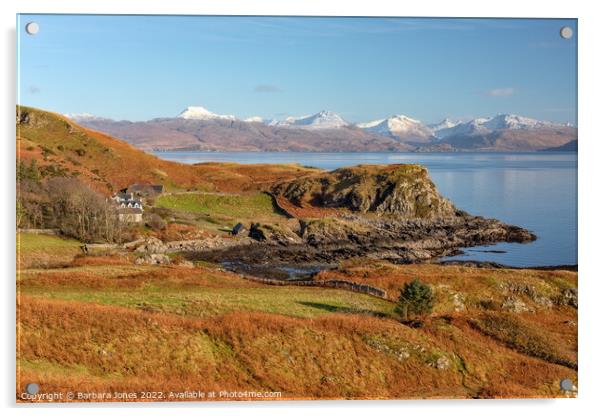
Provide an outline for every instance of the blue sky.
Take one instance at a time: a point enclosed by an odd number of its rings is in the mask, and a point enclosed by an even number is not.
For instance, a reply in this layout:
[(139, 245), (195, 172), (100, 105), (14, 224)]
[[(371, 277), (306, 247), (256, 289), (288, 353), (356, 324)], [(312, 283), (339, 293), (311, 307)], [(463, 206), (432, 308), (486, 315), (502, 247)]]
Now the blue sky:
[[(428, 123), (447, 117), (462, 119), (508, 113), (561, 122), (576, 123), (576, 20), (361, 18), (144, 16), (21, 15), (18, 19), (19, 63), (19, 103), (63, 113), (88, 113), (117, 119), (140, 120), (176, 115), (189, 105), (199, 105), (221, 114), (233, 114), (241, 118), (257, 115), (272, 118), (309, 114), (325, 109), (337, 112), (351, 122), (366, 121), (402, 113)], [(40, 24), (40, 32), (34, 36), (25, 34), (24, 25), (31, 20)], [(558, 36), (561, 26), (572, 26), (575, 36), (569, 41)]]

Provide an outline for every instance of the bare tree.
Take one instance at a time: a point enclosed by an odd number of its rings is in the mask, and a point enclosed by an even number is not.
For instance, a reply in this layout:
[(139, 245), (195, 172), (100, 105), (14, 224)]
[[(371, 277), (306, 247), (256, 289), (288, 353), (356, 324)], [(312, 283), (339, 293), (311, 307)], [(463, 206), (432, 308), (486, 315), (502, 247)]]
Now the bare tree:
[(86, 184), (74, 178), (54, 177), (42, 182), (28, 181), (24, 180), (20, 182), (19, 200), (17, 205), (19, 226), (58, 228), (65, 234), (76, 238), (84, 242), (102, 241), (107, 242), (121, 242), (125, 225), (119, 221), (115, 205), (103, 195), (96, 192)]

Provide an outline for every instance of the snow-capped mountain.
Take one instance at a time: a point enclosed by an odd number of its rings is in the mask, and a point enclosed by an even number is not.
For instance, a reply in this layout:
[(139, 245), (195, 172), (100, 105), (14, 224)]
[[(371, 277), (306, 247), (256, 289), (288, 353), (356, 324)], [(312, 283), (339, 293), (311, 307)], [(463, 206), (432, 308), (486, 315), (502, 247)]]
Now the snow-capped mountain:
[(179, 118), (193, 120), (208, 120), (217, 119), (232, 120), (236, 120), (236, 117), (232, 115), (222, 115), (214, 113), (201, 106), (189, 106), (176, 117)]
[(453, 120), (446, 118), (441, 121), (441, 122), (434, 124), (432, 124), (428, 125), (428, 126), (434, 134), (435, 133), (439, 131), (444, 129), (448, 129), (456, 126), (462, 122)]
[(528, 129), (547, 128), (554, 127), (556, 124), (546, 121), (542, 121), (512, 114), (501, 114), (488, 119), (482, 124), (487, 128), (491, 130), (510, 129)]
[(442, 139), (455, 136), (470, 136), (486, 134), (503, 130), (526, 130), (541, 129), (559, 127), (561, 125), (546, 121), (542, 121), (512, 114), (500, 114), (496, 116), (487, 118), (478, 118), (437, 129), (433, 129), (434, 134), (437, 138)]
[(437, 130), (433, 132), (436, 138), (440, 139), (444, 139), (448, 137), (460, 135), (465, 135), (486, 134), (490, 132), (483, 124), (489, 119), (485, 118), (477, 118), (469, 121), (461, 122), (449, 127), (444, 127)]
[(265, 120), (263, 117), (259, 116), (254, 116), (244, 119), (245, 122), (254, 123), (259, 123), (268, 124), (269, 122), (269, 120)]
[(311, 128), (322, 129), (336, 129), (349, 126), (349, 123), (345, 121), (342, 117), (335, 113), (330, 111), (324, 111), (324, 110), (312, 115), (297, 117), (287, 117), (286, 119), (279, 121), (275, 120), (268, 123), (268, 125), (280, 127)]
[(419, 121), (403, 115), (396, 115), (385, 119), (377, 120), (365, 123), (361, 123), (357, 124), (357, 127), (371, 133), (377, 134), (385, 136), (394, 137), (408, 141), (422, 142), (432, 137), (432, 130)]
[(257, 115), (243, 120), (231, 115), (219, 115), (199, 106), (191, 106), (175, 117), (164, 117), (143, 121), (112, 120), (87, 113), (64, 115), (83, 126), (120, 137), (134, 145), (147, 149), (186, 149), (246, 151), (403, 151), (535, 151), (551, 148), (558, 148), (577, 138), (577, 129), (573, 126), (538, 120), (513, 114), (501, 114), (491, 117), (485, 117), (459, 122), (447, 118), (438, 123), (428, 125), (402, 114), (364, 123), (350, 124), (339, 115), (331, 111), (321, 111), (316, 114), (279, 120), (267, 119)]

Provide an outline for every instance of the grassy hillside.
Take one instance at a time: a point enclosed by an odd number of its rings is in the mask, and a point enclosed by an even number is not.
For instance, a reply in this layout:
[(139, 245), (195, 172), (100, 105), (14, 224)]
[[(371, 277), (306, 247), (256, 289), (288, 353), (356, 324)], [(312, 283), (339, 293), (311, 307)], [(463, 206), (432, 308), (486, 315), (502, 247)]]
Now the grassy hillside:
[(22, 234), (20, 232), (17, 236), (17, 265), (18, 269), (22, 268), (39, 267), (57, 267), (71, 262), (77, 254), (81, 253), (80, 247), (81, 243), (75, 240), (48, 235)]
[[(393, 290), (415, 275), (433, 285), (437, 298), (435, 313), (416, 328), (399, 324), (394, 303), (348, 291), (321, 288), (269, 286), (246, 280), (215, 266), (199, 264), (195, 267), (134, 265), (127, 256), (80, 256), (58, 268), (24, 268), (18, 283), (18, 392), (31, 380), (39, 381), (43, 391), (184, 391), (188, 390), (281, 392), (284, 399), (391, 398), (551, 397), (564, 395), (557, 387), (561, 378), (576, 379), (576, 325), (576, 310), (569, 306), (543, 305), (520, 293), (532, 311), (494, 313), (496, 303), (508, 295), (508, 281), (533, 286), (544, 292), (543, 283), (553, 289), (576, 287), (574, 272), (489, 270), (431, 265), (415, 266), (387, 266), (387, 271), (376, 263), (348, 264), (336, 277), (365, 282)], [(55, 237), (27, 235), (25, 258), (38, 255), (37, 247), (44, 247), (45, 256), (63, 258), (66, 242)], [(459, 309), (454, 294), (464, 306)]]
[(251, 222), (277, 222), (286, 219), (274, 205), (272, 197), (265, 193), (260, 192), (243, 194), (220, 194), (197, 192), (188, 192), (163, 195), (155, 199), (155, 206), (160, 209), (169, 210), (170, 214), (182, 221), (188, 219), (196, 220), (195, 224), (201, 227), (211, 229), (211, 224), (227, 227), (231, 227), (240, 222), (244, 222), (248, 227)]
[(257, 189), (276, 180), (297, 177), (315, 171), (296, 165), (248, 165), (209, 163), (193, 166), (163, 160), (135, 148), (125, 142), (102, 133), (84, 128), (60, 115), (27, 107), (17, 106), (17, 159), (28, 164), (35, 159), (43, 176), (77, 176), (92, 185), (95, 189), (107, 193), (123, 188), (133, 183), (162, 183), (169, 189), (186, 189), (232, 191), (242, 191), (250, 189)]
[(190, 270), (179, 268), (150, 269), (142, 267), (138, 269), (127, 266), (112, 266), (120, 270), (117, 275), (106, 277), (102, 269), (95, 266), (49, 273), (39, 272), (21, 280), (19, 286), (21, 294), (36, 297), (121, 306), (134, 309), (166, 313), (199, 318), (213, 317), (232, 312), (264, 312), (296, 317), (311, 318), (337, 310), (394, 317), (394, 304), (373, 297), (340, 290), (322, 290), (310, 287), (305, 288), (265, 286), (250, 282), (224, 272), (201, 267)]
[(318, 280), (344, 279), (385, 289), (393, 301), (404, 285), (418, 276), (420, 280), (435, 289), (436, 299), (435, 314), (464, 314), (472, 327), (506, 345), (525, 354), (572, 368), (577, 366), (577, 309), (567, 302), (567, 298), (577, 286), (577, 272), (561, 270), (521, 270), (493, 269), (425, 264), (399, 266), (377, 261), (351, 261), (334, 271), (325, 271), (317, 275)]

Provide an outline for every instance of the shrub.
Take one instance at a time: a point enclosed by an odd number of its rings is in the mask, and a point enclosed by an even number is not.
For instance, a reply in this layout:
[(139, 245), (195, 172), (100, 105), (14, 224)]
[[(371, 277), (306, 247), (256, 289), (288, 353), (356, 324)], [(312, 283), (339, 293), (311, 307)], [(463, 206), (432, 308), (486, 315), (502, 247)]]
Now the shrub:
[(412, 319), (418, 317), (422, 317), (431, 313), (434, 305), (434, 295), (432, 289), (428, 285), (421, 282), (416, 278), (412, 282), (404, 284), (398, 302), (398, 311), (402, 316), (404, 320)]
[(39, 182), (41, 178), (41, 175), (35, 159), (32, 159), (29, 165), (22, 161), (17, 161), (17, 167), (16, 178), (18, 182), (24, 180), (28, 180), (36, 182)]
[(56, 155), (56, 154), (51, 148), (44, 146), (40, 146), (44, 159), (45, 159), (50, 155)]

